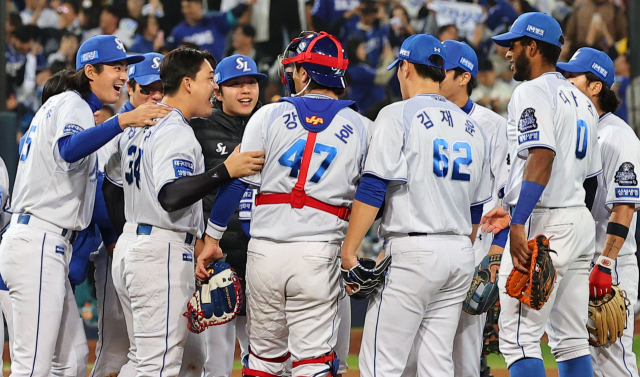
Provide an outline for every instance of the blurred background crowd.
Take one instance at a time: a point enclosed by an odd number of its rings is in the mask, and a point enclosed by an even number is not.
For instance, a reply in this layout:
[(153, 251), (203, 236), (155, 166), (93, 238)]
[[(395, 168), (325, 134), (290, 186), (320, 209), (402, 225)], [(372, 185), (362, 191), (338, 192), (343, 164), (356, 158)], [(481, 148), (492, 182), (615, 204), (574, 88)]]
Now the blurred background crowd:
[(476, 50), (480, 61), (476, 87), (471, 99), (505, 116), (511, 93), (518, 83), (513, 80), (508, 61), (504, 57), (507, 49), (492, 44), (490, 37), (506, 30), (520, 14), (532, 11), (546, 12), (556, 18), (564, 28), (565, 38), (561, 60), (567, 61), (579, 47), (590, 46), (606, 51), (615, 62), (616, 78), (614, 89), (623, 101), (617, 115), (635, 125), (628, 115), (628, 109), (633, 106), (627, 95), (630, 82), (630, 69), (627, 45), (629, 0), (359, 0), (10, 0), (7, 4), (6, 36), (7, 108), (17, 114), (20, 125), (19, 138), (40, 106), (41, 90), (48, 77), (62, 69), (74, 69), (77, 48), (83, 41), (97, 34), (112, 34), (118, 36), (129, 52), (141, 53), (154, 52), (165, 53), (182, 44), (190, 44), (211, 51), (217, 60), (236, 53), (247, 55), (257, 62), (260, 70), (270, 76), (261, 87), (260, 101), (267, 103), (277, 100), (282, 90), (277, 69), (277, 57), (292, 39), (304, 30), (327, 31), (339, 37), (346, 48), (350, 60), (347, 72), (349, 87), (345, 96), (358, 102), (362, 113), (374, 119), (380, 108), (401, 98), (395, 71), (386, 71), (386, 66), (394, 60), (404, 39), (413, 34), (427, 32), (443, 40), (454, 39), (466, 42)]

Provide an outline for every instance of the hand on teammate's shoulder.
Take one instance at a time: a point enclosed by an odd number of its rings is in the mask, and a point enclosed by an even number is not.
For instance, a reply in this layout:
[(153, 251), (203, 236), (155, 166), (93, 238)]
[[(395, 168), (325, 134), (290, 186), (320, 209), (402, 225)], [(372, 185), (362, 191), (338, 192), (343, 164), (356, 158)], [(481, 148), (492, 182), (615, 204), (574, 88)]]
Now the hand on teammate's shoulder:
[(142, 127), (157, 125), (158, 119), (162, 118), (171, 112), (171, 108), (167, 106), (147, 104), (144, 104), (129, 112), (123, 113), (118, 115), (119, 125), (124, 129), (128, 127)]
[(254, 175), (260, 172), (263, 166), (265, 159), (265, 150), (240, 153), (240, 145), (238, 145), (224, 163), (228, 171), (231, 178), (237, 178)]

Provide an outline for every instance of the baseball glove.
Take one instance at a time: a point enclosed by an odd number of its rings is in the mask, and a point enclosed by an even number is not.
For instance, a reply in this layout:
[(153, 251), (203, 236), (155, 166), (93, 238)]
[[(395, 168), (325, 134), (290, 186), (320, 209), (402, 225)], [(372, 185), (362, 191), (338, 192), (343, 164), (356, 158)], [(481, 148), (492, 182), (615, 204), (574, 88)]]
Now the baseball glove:
[(607, 347), (615, 342), (623, 335), (623, 331), (626, 327), (627, 317), (627, 311), (630, 304), (625, 292), (616, 285), (614, 285), (609, 293), (601, 297), (590, 299), (587, 329), (590, 335), (589, 340), (590, 345), (596, 347)]
[(528, 246), (532, 253), (527, 276), (514, 268), (510, 274), (506, 283), (506, 290), (509, 295), (517, 299), (521, 302), (537, 310), (541, 309), (549, 297), (553, 290), (556, 279), (556, 271), (549, 253), (554, 251), (549, 248), (549, 240), (543, 235), (538, 235), (533, 239), (528, 241)]
[(495, 283), (491, 283), (491, 274), (490, 267), (499, 263), (500, 265), (502, 254), (486, 255), (477, 267), (476, 267), (471, 286), (463, 303), (463, 310), (467, 313), (473, 315), (478, 315), (488, 311), (497, 303), (499, 296), (499, 292), (497, 286), (498, 278), (497, 274)]
[(349, 285), (352, 289), (351, 297), (359, 300), (368, 298), (378, 287), (384, 283), (384, 280), (391, 262), (391, 257), (387, 255), (377, 267), (375, 260), (364, 258), (358, 258), (358, 264), (349, 270), (341, 269), (342, 278), (345, 284)]
[(203, 283), (198, 282), (196, 290), (187, 305), (187, 312), (183, 313), (188, 320), (188, 326), (189, 330), (197, 334), (203, 332), (207, 327), (226, 323), (234, 319), (240, 311), (243, 301), (243, 294), (239, 279), (234, 271), (227, 262), (218, 261), (209, 265), (207, 269), (210, 275), (209, 279)]

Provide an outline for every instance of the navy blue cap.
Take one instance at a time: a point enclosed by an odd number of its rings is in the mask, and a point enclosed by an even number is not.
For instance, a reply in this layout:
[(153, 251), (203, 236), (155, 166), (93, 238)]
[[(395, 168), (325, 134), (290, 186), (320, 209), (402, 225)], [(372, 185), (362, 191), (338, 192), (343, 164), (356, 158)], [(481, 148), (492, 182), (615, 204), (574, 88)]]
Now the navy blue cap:
[(512, 40), (518, 39), (525, 36), (560, 47), (563, 46), (559, 39), (562, 35), (562, 30), (558, 22), (552, 17), (544, 13), (536, 12), (531, 12), (520, 15), (513, 24), (509, 32), (492, 37), (492, 40), (497, 44), (504, 47), (509, 47)]
[(144, 60), (138, 63), (128, 66), (128, 79), (133, 79), (139, 84), (143, 86), (150, 85), (150, 84), (161, 80), (159, 72), (161, 63), (164, 57), (162, 54), (156, 53), (148, 53), (143, 55)]
[(613, 85), (615, 70), (614, 63), (610, 57), (604, 52), (588, 47), (578, 49), (568, 63), (557, 63), (557, 67), (560, 72), (585, 73), (590, 72), (594, 74), (606, 84), (609, 88)]
[(82, 44), (78, 50), (76, 57), (76, 71), (81, 69), (88, 64), (110, 63), (120, 61), (126, 61), (127, 64), (133, 64), (141, 61), (145, 58), (140, 55), (128, 55), (123, 44), (119, 39), (112, 35), (98, 35), (90, 38)]
[(239, 54), (235, 54), (223, 59), (223, 60), (218, 63), (215, 69), (214, 82), (219, 85), (231, 79), (239, 77), (250, 76), (255, 77), (258, 81), (268, 77), (264, 74), (259, 72), (255, 61), (249, 57)]
[(408, 38), (402, 43), (398, 58), (391, 64), (387, 68), (387, 70), (391, 70), (402, 60), (417, 64), (432, 66), (438, 68), (444, 69), (444, 67), (436, 65), (429, 61), (429, 59), (432, 55), (436, 55), (445, 58), (443, 51), (443, 47), (440, 41), (430, 34), (415, 34)]
[(461, 68), (465, 71), (468, 72), (475, 78), (478, 72), (478, 60), (475, 52), (468, 44), (457, 41), (451, 40), (447, 40), (441, 43), (444, 47), (445, 58), (444, 69), (449, 70), (457, 68)]

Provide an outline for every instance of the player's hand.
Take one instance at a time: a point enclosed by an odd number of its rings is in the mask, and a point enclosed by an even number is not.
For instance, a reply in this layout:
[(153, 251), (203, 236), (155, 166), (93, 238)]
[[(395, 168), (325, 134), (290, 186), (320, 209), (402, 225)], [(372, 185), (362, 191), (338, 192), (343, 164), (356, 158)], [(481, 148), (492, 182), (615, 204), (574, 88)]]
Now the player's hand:
[[(489, 269), (491, 274), (490, 279), (491, 283), (495, 283), (500, 267), (500, 263), (496, 263), (491, 265)], [(488, 255), (503, 254), (504, 248), (501, 247), (497, 245), (491, 245)]]
[(483, 216), (481, 219), (480, 225), (483, 232), (491, 233), (495, 235), (504, 229), (508, 227), (511, 219), (507, 211), (500, 207), (496, 207)]
[(529, 249), (526, 234), (523, 225), (512, 224), (510, 228), (510, 250), (514, 267), (519, 271), (525, 274), (528, 273), (528, 269), (524, 266), (529, 266), (532, 251)]
[(260, 172), (263, 166), (265, 159), (264, 160), (265, 151), (255, 151), (240, 153), (240, 146), (238, 145), (224, 163), (231, 178), (237, 178), (254, 175)]
[(157, 119), (162, 118), (171, 112), (171, 107), (159, 105), (144, 104), (129, 112), (123, 113), (118, 115), (118, 120), (120, 125), (123, 130), (129, 127), (141, 127), (152, 126), (158, 123)]
[(199, 280), (204, 281), (209, 278), (209, 274), (207, 270), (207, 266), (211, 263), (219, 259), (223, 256), (221, 248), (219, 246), (219, 241), (205, 234), (204, 245), (202, 249), (197, 258), (197, 262), (195, 275)]
[[(349, 270), (354, 267), (359, 263), (354, 253), (353, 257), (347, 258), (343, 257), (341, 258), (342, 268), (346, 270)], [(353, 293), (350, 285), (346, 284), (345, 287), (349, 296)]]
[(612, 290), (612, 280), (611, 271), (616, 262), (614, 259), (601, 255), (597, 260), (596, 264), (592, 270), (589, 277), (589, 291), (590, 297), (600, 297), (605, 295)]

